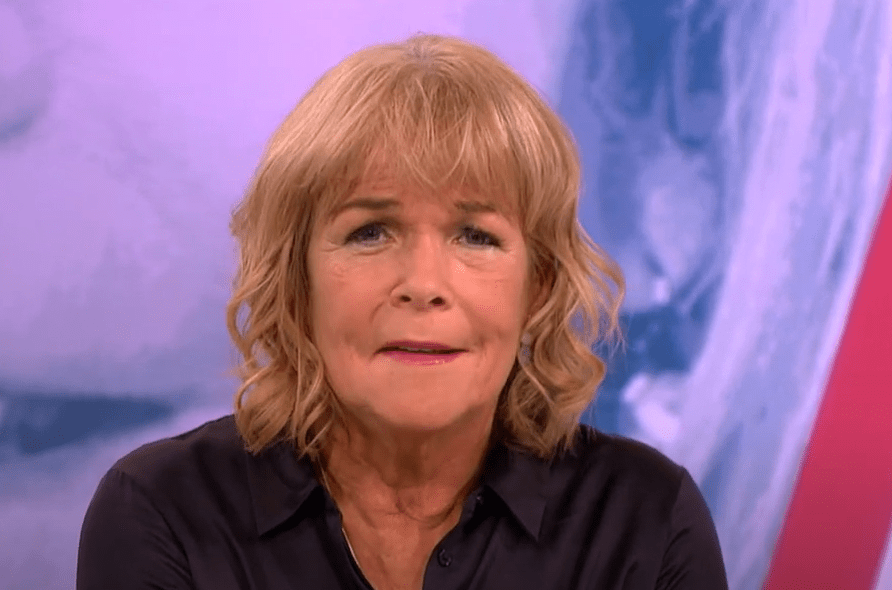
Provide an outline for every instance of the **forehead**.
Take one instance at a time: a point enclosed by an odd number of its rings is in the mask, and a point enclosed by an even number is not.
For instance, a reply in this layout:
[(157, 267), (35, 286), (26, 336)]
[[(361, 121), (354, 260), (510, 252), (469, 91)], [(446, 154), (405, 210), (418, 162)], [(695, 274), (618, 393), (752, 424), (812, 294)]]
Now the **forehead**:
[(438, 190), (422, 187), (406, 182), (399, 182), (385, 178), (379, 178), (360, 181), (354, 189), (339, 197), (335, 197), (329, 205), (327, 217), (333, 219), (350, 210), (381, 212), (397, 212), (419, 199), (429, 199), (444, 205), (457, 213), (465, 215), (486, 214), (499, 214), (509, 219), (514, 217), (515, 203), (505, 195), (484, 194), (466, 187), (456, 187)]

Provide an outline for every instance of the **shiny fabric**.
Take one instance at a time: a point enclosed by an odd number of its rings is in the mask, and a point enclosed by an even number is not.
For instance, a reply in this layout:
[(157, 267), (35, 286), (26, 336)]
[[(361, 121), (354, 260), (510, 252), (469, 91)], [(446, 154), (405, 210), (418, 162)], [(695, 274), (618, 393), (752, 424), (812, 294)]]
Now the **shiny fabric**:
[[(77, 590), (242, 590), (331, 589), (370, 590), (346, 545), (337, 508), (306, 460), (299, 460), (287, 444), (276, 445), (255, 456), (245, 450), (230, 415), (186, 433), (143, 446), (118, 461), (102, 479), (86, 513), (81, 534), (77, 572)], [(705, 502), (688, 472), (645, 444), (580, 426), (572, 451), (548, 463), (498, 444), (487, 455), (480, 486), (466, 498), (459, 522), (431, 553), (424, 579), (424, 590), (576, 590), (727, 589), (727, 582), (715, 529)]]

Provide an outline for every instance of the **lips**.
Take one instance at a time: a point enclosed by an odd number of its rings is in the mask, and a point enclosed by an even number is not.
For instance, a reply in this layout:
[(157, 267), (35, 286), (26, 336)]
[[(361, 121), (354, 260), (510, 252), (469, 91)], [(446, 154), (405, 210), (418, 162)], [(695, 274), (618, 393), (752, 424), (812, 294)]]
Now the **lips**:
[(379, 352), (397, 351), (433, 354), (446, 354), (460, 352), (464, 351), (461, 349), (455, 348), (443, 343), (427, 341), (400, 340), (388, 342)]

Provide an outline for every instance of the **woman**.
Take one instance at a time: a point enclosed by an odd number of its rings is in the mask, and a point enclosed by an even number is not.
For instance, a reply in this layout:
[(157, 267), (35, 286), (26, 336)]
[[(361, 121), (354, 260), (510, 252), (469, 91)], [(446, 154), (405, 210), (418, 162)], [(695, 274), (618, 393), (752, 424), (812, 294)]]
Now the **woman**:
[(580, 178), (577, 151), (559, 119), (524, 81), (491, 53), (457, 39), (418, 35), (403, 43), (368, 48), (349, 57), (320, 78), (272, 137), (247, 195), (234, 214), (232, 228), (240, 246), (240, 263), (228, 315), (229, 330), (244, 359), (235, 413), (179, 436), (144, 446), (119, 461), (102, 480), (84, 519), (78, 562), (78, 589), (428, 589), (727, 588), (716, 532), (702, 497), (686, 471), (649, 447), (577, 424), (604, 374), (604, 364), (590, 351), (595, 342), (615, 334), (623, 284), (621, 272), (584, 232), (576, 217)]

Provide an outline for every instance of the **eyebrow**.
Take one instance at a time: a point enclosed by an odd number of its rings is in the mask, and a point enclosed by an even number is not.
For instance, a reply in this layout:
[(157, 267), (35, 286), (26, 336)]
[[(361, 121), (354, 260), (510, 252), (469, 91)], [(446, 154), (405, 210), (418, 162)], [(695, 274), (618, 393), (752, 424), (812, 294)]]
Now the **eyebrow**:
[[(363, 209), (377, 211), (381, 211), (389, 209), (400, 208), (402, 205), (401, 201), (391, 198), (378, 198), (362, 197), (349, 200), (336, 208), (332, 215), (333, 219), (349, 209)], [(499, 210), (490, 202), (486, 201), (462, 199), (455, 202), (456, 209), (466, 213), (495, 213)]]

